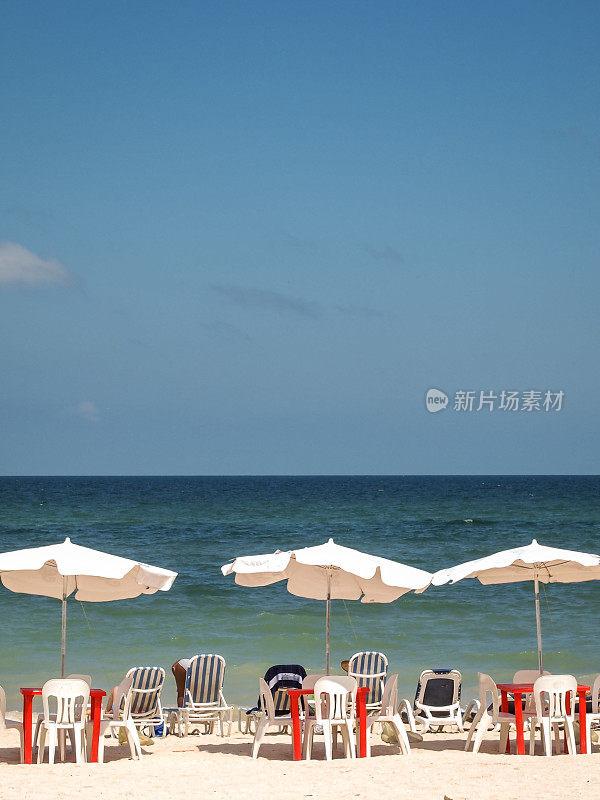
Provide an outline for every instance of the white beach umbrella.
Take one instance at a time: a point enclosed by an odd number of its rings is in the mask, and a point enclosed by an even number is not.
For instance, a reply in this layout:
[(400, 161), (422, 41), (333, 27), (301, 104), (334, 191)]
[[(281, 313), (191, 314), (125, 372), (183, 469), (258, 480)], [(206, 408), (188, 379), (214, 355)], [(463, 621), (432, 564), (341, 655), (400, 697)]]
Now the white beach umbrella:
[(74, 544), (67, 537), (63, 543), (8, 552), (0, 554), (0, 579), (5, 587), (14, 592), (54, 597), (62, 601), (61, 670), (63, 678), (65, 673), (66, 631), (66, 599), (74, 593), (77, 600), (99, 602), (133, 598), (143, 594), (152, 594), (159, 590), (168, 591), (178, 573)]
[(224, 575), (235, 573), (235, 580), (239, 585), (251, 587), (265, 586), (286, 579), (288, 592), (297, 596), (326, 601), (326, 672), (330, 672), (330, 604), (332, 599), (360, 600), (364, 603), (380, 602), (385, 603), (392, 602), (409, 591), (421, 592), (431, 583), (431, 573), (387, 559), (370, 555), (337, 544), (330, 538), (325, 544), (288, 551), (277, 551), (271, 554), (239, 557), (221, 568)]
[(600, 556), (541, 545), (534, 539), (531, 544), (499, 552), (489, 556), (471, 561), (433, 573), (432, 585), (442, 585), (448, 583), (455, 583), (465, 578), (477, 578), (483, 585), (508, 583), (529, 580), (534, 581), (534, 588), (538, 650), (538, 662), (540, 675), (543, 671), (541, 625), (539, 595), (539, 583), (572, 583), (600, 579)]

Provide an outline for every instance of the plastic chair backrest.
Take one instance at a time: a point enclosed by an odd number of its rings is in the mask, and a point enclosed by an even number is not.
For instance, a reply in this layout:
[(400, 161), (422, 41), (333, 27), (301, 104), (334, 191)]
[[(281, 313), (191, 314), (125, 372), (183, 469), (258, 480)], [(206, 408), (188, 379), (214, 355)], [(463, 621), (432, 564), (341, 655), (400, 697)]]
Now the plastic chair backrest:
[(317, 722), (322, 723), (323, 719), (336, 720), (354, 719), (356, 695), (358, 686), (356, 679), (350, 676), (326, 676), (317, 680), (314, 687), (315, 703), (315, 710)]
[(398, 680), (398, 673), (388, 675), (385, 684), (381, 704), (381, 716), (392, 716), (396, 714), (398, 706), (398, 698), (397, 700), (398, 690), (397, 686)]
[(116, 688), (113, 699), (112, 710), (112, 716), (114, 720), (122, 719), (125, 720), (131, 716), (131, 708), (133, 697), (133, 675), (127, 675)]
[[(492, 704), (492, 721), (494, 725), (497, 722), (500, 709), (500, 699), (498, 689), (496, 684), (489, 674), (482, 673), (478, 673), (478, 683), (480, 707), (485, 710)], [(488, 695), (490, 698), (488, 701)]]
[(186, 680), (186, 701), (188, 698), (187, 693), (189, 692), (193, 704), (218, 703), (224, 680), (226, 662), (222, 656), (214, 654), (201, 654), (192, 657), (187, 669)]
[[(519, 670), (514, 674), (513, 683), (534, 683), (540, 675), (539, 670)], [(524, 709), (525, 713), (535, 713), (535, 699), (533, 694), (528, 694), (525, 699)], [(541, 675), (550, 675), (549, 671), (543, 671)]]
[(461, 673), (457, 670), (424, 670), (419, 679), (416, 700), (422, 704), (433, 708), (454, 705), (460, 700), (462, 677)]
[(68, 679), (73, 679), (71, 680), (77, 679), (84, 680), (88, 685), (91, 690), (92, 684), (92, 679), (90, 675), (78, 674), (70, 674), (65, 677)]
[[(534, 683), (540, 676), (539, 670), (518, 670), (514, 675), (513, 679), (513, 683)], [(552, 674), (547, 671), (543, 671), (541, 674), (544, 676)]]
[(149, 716), (158, 707), (159, 697), (165, 678), (165, 672), (163, 668), (154, 666), (152, 667), (135, 667), (130, 669), (127, 673), (126, 677), (133, 676), (131, 714), (138, 716)]
[(592, 713), (596, 714), (600, 713), (600, 697), (599, 699), (600, 691), (600, 673), (595, 679), (592, 686)]
[(366, 700), (367, 704), (377, 703), (381, 702), (383, 689), (383, 682), (387, 673), (388, 665), (388, 660), (384, 653), (376, 651), (365, 651), (354, 654), (350, 659), (348, 665), (348, 676), (355, 678), (359, 687), (365, 686), (369, 689)]
[[(313, 690), (317, 681), (326, 676), (322, 674), (309, 674), (303, 680), (302, 685), (302, 689)], [(302, 698), (305, 714), (308, 716), (311, 712), (311, 700), (310, 696), (303, 695)]]
[(571, 675), (550, 675), (538, 677), (534, 684), (534, 693), (536, 713), (539, 719), (543, 716), (553, 718), (573, 717), (575, 709), (575, 700), (577, 692), (577, 679)]
[(6, 694), (4, 688), (0, 685), (0, 729), (4, 729), (6, 726), (5, 720), (6, 718)]
[(272, 693), (264, 678), (259, 678), (259, 689), (260, 707), (266, 714), (268, 721), (274, 721), (275, 717), (275, 706)]
[[(84, 721), (86, 709), (88, 703), (90, 690), (88, 685), (85, 681), (78, 679), (52, 679), (47, 681), (42, 688), (42, 700), (45, 723), (53, 722), (52, 715), (56, 715), (56, 724), (67, 725)], [(56, 711), (52, 710), (56, 704)]]

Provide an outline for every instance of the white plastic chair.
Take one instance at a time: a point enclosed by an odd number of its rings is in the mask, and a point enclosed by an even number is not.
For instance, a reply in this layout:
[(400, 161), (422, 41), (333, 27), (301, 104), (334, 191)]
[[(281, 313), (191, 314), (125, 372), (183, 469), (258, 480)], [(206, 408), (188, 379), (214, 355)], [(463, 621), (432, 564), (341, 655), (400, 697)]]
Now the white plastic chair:
[[(76, 761), (79, 765), (85, 761), (85, 717), (90, 691), (88, 684), (82, 679), (51, 679), (45, 683), (42, 689), (43, 717), (39, 732), (38, 763), (42, 763), (46, 736), (48, 734), (49, 764), (54, 764), (55, 750), (59, 741), (60, 731), (69, 732), (72, 738)], [(64, 761), (64, 738), (61, 743), (61, 757)]]
[(24, 753), (23, 724), (22, 722), (10, 719), (6, 719), (6, 694), (4, 688), (0, 685), (0, 730), (5, 729), (14, 729), (19, 731), (20, 741), (20, 762), (23, 763), (24, 759)]
[(410, 747), (408, 738), (403, 721), (397, 709), (398, 704), (397, 695), (398, 691), (397, 686), (398, 678), (398, 674), (392, 674), (387, 677), (384, 688), (380, 710), (367, 715), (366, 724), (366, 753), (368, 758), (371, 754), (370, 733), (374, 724), (387, 722), (391, 724), (395, 730), (402, 753), (406, 755), (410, 755)]
[(591, 711), (587, 711), (586, 716), (586, 730), (587, 736), (586, 740), (587, 746), (587, 752), (589, 755), (592, 751), (592, 724), (595, 723), (600, 722), (600, 674), (595, 679), (592, 686)]
[[(314, 699), (309, 695), (301, 695), (302, 703), (302, 709), (305, 716), (314, 716), (314, 706), (315, 708)], [(313, 690), (317, 681), (322, 678), (327, 676), (323, 674), (308, 674), (303, 680), (302, 685), (302, 689), (307, 690)]]
[(570, 755), (575, 755), (576, 751), (575, 735), (573, 726), (577, 691), (577, 679), (570, 675), (550, 675), (538, 677), (534, 684), (535, 715), (530, 718), (530, 754), (533, 755), (535, 750), (535, 732), (539, 725), (546, 756), (552, 755), (552, 747), (551, 730), (554, 729), (557, 753), (561, 753), (559, 724), (563, 724), (566, 732), (568, 751)]
[[(131, 715), (132, 693), (133, 675), (128, 675), (117, 688), (113, 698), (112, 711), (112, 716), (100, 720), (98, 751), (98, 763), (104, 763), (104, 738), (106, 731), (117, 734), (124, 729), (132, 758), (141, 759), (142, 753), (137, 729)], [(93, 728), (93, 723), (90, 719), (86, 724), (87, 753), (89, 761), (92, 742)]]
[[(517, 684), (521, 683), (534, 683), (540, 676), (539, 670), (517, 670), (513, 677), (513, 683)], [(534, 694), (532, 693), (526, 695), (523, 707), (524, 724), (529, 726), (529, 717), (535, 715), (535, 703)], [(552, 674), (547, 671), (543, 671), (541, 674), (545, 676)]]
[(344, 741), (346, 757), (356, 758), (353, 730), (355, 719), (355, 707), (357, 691), (357, 679), (350, 677), (328, 676), (319, 678), (314, 685), (315, 709), (315, 715), (305, 717), (305, 753), (307, 760), (311, 757), (313, 737), (316, 725), (322, 726), (325, 742), (326, 760), (332, 760), (333, 739), (334, 731), (340, 730)]
[[(91, 675), (77, 674), (69, 674), (65, 679), (74, 680), (81, 680), (85, 681), (91, 690), (92, 680)], [(43, 713), (39, 713), (37, 719), (36, 726), (33, 738), (34, 746), (38, 741), (39, 733), (44, 717)], [(64, 752), (66, 731), (61, 730), (59, 734), (59, 745), (63, 754)], [(89, 700), (88, 702), (88, 709), (89, 707)]]
[(261, 711), (256, 712), (256, 731), (254, 737), (252, 752), (252, 758), (256, 759), (265, 735), (268, 728), (280, 728), (284, 726), (292, 726), (292, 719), (291, 715), (285, 716), (276, 716), (275, 711), (275, 702), (271, 691), (264, 678), (259, 678), (259, 691)]
[[(499, 753), (505, 752), (510, 727), (515, 721), (515, 714), (500, 711), (500, 698), (496, 684), (488, 674), (478, 673), (479, 689), (479, 709), (468, 732), (464, 750), (467, 751), (474, 734), (473, 752), (478, 753), (482, 741), (490, 725), (495, 726), (499, 724), (500, 732)], [(492, 713), (487, 709), (490, 704), (491, 697)]]
[[(405, 698), (400, 701), (399, 712), (407, 715), (410, 731), (417, 732), (417, 722), (424, 727), (419, 733), (425, 733), (436, 725), (440, 731), (444, 726), (453, 725), (457, 726), (459, 731), (463, 732), (463, 714), (460, 704), (460, 691), (462, 679), (461, 673), (457, 670), (435, 670), (429, 669), (423, 671), (420, 675), (414, 702), (414, 712), (412, 703)], [(470, 704), (468, 711), (474, 705)]]

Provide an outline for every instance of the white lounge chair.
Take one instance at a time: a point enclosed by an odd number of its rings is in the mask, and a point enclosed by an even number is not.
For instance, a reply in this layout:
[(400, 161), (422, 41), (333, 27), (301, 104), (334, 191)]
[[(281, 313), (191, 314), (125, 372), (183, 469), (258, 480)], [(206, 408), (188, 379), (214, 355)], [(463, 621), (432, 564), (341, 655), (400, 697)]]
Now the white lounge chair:
[(43, 717), (39, 730), (38, 763), (42, 763), (46, 737), (48, 735), (49, 761), (50, 765), (54, 763), (56, 745), (60, 745), (61, 760), (65, 759), (63, 732), (71, 734), (77, 765), (85, 762), (85, 730), (86, 712), (90, 690), (86, 681), (79, 679), (51, 679), (45, 683), (42, 689)]
[[(104, 763), (104, 738), (106, 731), (117, 734), (124, 729), (132, 758), (141, 759), (142, 753), (137, 729), (131, 715), (133, 675), (128, 675), (118, 686), (113, 698), (111, 716), (100, 720), (98, 752), (98, 763)], [(92, 741), (93, 722), (89, 720), (86, 725), (87, 753), (89, 761)]]
[(20, 738), (20, 762), (23, 763), (24, 757), (23, 723), (22, 722), (6, 718), (6, 694), (4, 688), (0, 685), (0, 729), (11, 729), (18, 730)]
[(163, 724), (163, 736), (166, 735), (166, 725), (163, 719), (163, 714), (160, 697), (165, 679), (165, 672), (163, 668), (155, 666), (149, 667), (134, 667), (127, 672), (126, 677), (132, 677), (131, 716), (135, 725), (140, 731), (145, 728), (149, 729), (153, 736), (156, 728)]
[[(463, 714), (460, 704), (460, 698), (462, 678), (461, 673), (454, 669), (429, 669), (423, 671), (419, 678), (413, 707), (409, 700), (405, 698), (400, 701), (399, 712), (406, 714), (411, 732), (417, 732), (417, 723), (423, 726), (420, 733), (428, 732), (435, 725), (440, 731), (446, 726), (454, 725), (463, 733)], [(465, 713), (469, 713), (473, 705), (471, 702)]]
[(202, 725), (211, 732), (217, 722), (220, 735), (225, 736), (225, 724), (226, 718), (228, 723), (228, 734), (230, 735), (232, 726), (231, 713), (233, 708), (227, 704), (223, 692), (223, 687), (226, 662), (222, 656), (214, 654), (201, 654), (191, 658), (187, 670), (184, 707), (177, 711), (179, 733), (185, 735), (189, 733), (190, 726)]
[(366, 702), (368, 711), (380, 710), (384, 685), (388, 667), (388, 660), (384, 653), (374, 651), (365, 651), (354, 654), (348, 661), (348, 676), (353, 677), (357, 680), (358, 687), (368, 687)]
[[(489, 727), (499, 725), (500, 729), (499, 753), (504, 753), (506, 748), (510, 726), (515, 723), (515, 714), (500, 711), (500, 698), (496, 684), (488, 674), (478, 673), (479, 689), (479, 709), (468, 732), (464, 750), (467, 751), (474, 735), (473, 750), (474, 754), (478, 752), (482, 741)], [(490, 714), (489, 705), (493, 708)]]

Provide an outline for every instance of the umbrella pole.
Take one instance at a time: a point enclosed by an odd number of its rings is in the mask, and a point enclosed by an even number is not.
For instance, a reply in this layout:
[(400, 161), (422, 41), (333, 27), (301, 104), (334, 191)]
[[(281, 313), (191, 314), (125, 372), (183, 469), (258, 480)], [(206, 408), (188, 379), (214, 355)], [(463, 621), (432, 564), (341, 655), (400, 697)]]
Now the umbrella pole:
[(331, 600), (331, 572), (328, 568), (327, 573), (327, 587), (326, 610), (326, 675), (330, 675), (330, 622)]
[(543, 673), (543, 661), (542, 646), (541, 623), (539, 592), (539, 582), (536, 574), (534, 581), (535, 604), (536, 614), (537, 642), (538, 650), (538, 668), (541, 676)]
[(66, 576), (63, 576), (63, 585), (62, 608), (61, 646), (61, 677), (65, 678), (65, 667), (66, 645), (66, 611), (67, 589), (67, 580)]

